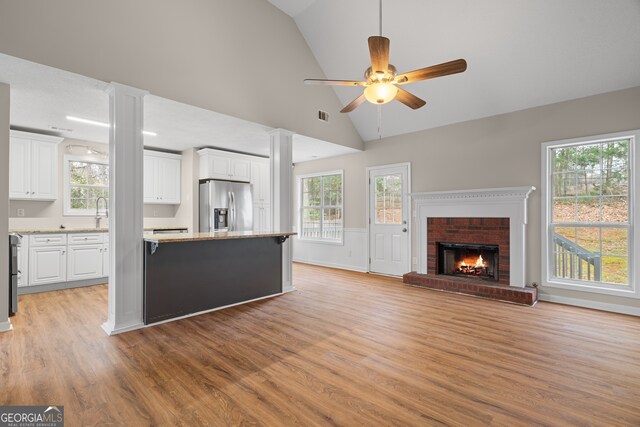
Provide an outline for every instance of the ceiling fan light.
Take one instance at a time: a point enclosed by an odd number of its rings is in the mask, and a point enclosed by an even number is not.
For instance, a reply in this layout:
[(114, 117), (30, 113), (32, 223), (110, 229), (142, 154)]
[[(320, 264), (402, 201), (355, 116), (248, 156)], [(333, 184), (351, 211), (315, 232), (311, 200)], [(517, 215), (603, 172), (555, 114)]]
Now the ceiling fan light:
[(374, 83), (364, 89), (364, 95), (367, 100), (371, 103), (376, 104), (384, 104), (389, 102), (395, 98), (399, 89), (394, 84), (388, 83)]

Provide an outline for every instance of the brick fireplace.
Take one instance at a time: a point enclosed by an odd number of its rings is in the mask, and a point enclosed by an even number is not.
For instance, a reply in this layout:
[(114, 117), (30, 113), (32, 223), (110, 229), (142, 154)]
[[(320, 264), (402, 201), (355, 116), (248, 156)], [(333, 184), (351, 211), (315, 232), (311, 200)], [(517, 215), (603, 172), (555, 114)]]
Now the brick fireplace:
[[(493, 282), (509, 286), (510, 249), (509, 244), (509, 218), (472, 218), (462, 217), (458, 218), (444, 217), (429, 217), (427, 221), (428, 234), (427, 239), (428, 264), (427, 269), (427, 274), (447, 274), (441, 270), (444, 265), (441, 246), (445, 244), (464, 245), (470, 248), (488, 246), (495, 246), (497, 250), (497, 258), (494, 266), (497, 279)], [(466, 274), (467, 278), (476, 278), (482, 275), (473, 272)], [(462, 263), (470, 264), (469, 259), (463, 259)], [(470, 269), (475, 269), (475, 265), (469, 265)], [(465, 277), (465, 274), (461, 272), (458, 276)], [(488, 263), (486, 254), (484, 264)], [(478, 259), (471, 259), (475, 263)], [(481, 254), (480, 248), (477, 252)], [(488, 253), (492, 251), (484, 251)]]
[(411, 194), (414, 204), (416, 220), (418, 270), (404, 275), (404, 283), (440, 290), (474, 295), (524, 304), (533, 305), (537, 299), (537, 289), (525, 287), (525, 234), (527, 219), (527, 198), (535, 187), (514, 187), (506, 188), (444, 192), (417, 193)]

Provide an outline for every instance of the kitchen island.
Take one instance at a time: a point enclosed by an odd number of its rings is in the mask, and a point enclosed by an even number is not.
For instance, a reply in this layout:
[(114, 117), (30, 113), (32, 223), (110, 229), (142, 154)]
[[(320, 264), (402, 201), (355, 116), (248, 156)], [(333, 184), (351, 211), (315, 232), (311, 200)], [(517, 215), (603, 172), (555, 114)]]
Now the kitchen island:
[(282, 243), (295, 232), (241, 232), (186, 233), (148, 236), (144, 238), (144, 323), (149, 324), (264, 298), (282, 293)]

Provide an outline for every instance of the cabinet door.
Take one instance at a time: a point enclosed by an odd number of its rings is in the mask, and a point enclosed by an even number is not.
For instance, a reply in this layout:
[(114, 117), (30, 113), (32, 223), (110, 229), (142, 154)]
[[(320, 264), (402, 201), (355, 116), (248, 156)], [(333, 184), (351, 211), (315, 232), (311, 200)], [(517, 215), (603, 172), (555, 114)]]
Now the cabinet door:
[(160, 184), (160, 199), (162, 203), (169, 204), (180, 204), (181, 200), (181, 161), (178, 159), (160, 158), (159, 161), (159, 177), (158, 181)]
[(29, 251), (29, 285), (39, 285), (43, 284), (65, 282), (66, 280), (66, 246), (53, 246), (49, 247), (46, 246), (42, 247), (31, 247)]
[(89, 279), (102, 277), (103, 261), (103, 244), (95, 245), (71, 245), (68, 247), (67, 268), (67, 281)]
[(110, 261), (109, 246), (108, 242), (103, 246), (102, 257), (102, 277), (109, 277), (110, 275)]
[(230, 160), (228, 157), (213, 155), (208, 155), (209, 167), (209, 178), (229, 179), (231, 173), (230, 164)]
[(12, 199), (22, 199), (31, 198), (30, 175), (31, 167), (30, 160), (31, 140), (22, 138), (10, 137), (10, 153), (9, 170), (10, 174), (9, 183), (9, 197)]
[(236, 181), (250, 182), (251, 174), (251, 166), (249, 160), (241, 159), (231, 159), (230, 163), (231, 167), (230, 178)]
[(28, 239), (23, 238), (21, 243), (18, 247), (18, 287), (29, 286), (28, 277)]
[(143, 203), (159, 203), (158, 186), (158, 176), (159, 158), (152, 156), (144, 155), (143, 170)]
[(31, 193), (32, 199), (49, 200), (55, 200), (57, 197), (57, 184), (58, 180), (57, 173), (57, 145), (49, 142), (44, 142), (33, 140), (31, 142)]
[(269, 161), (257, 160), (255, 161), (251, 161), (251, 181), (253, 185), (253, 197), (254, 203), (270, 203), (270, 165)]

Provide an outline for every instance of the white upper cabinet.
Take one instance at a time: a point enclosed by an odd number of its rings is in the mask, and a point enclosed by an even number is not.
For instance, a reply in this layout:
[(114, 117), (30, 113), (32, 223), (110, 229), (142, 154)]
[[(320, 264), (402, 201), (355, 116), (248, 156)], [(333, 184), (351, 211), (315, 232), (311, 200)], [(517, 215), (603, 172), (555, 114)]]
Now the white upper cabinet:
[(199, 179), (216, 179), (246, 182), (251, 182), (251, 160), (255, 157), (241, 154), (210, 149), (205, 148), (198, 151), (200, 158)]
[(37, 200), (53, 200), (57, 199), (58, 175), (58, 143), (64, 139), (62, 138), (17, 131), (11, 131), (10, 138), (10, 199)]
[(179, 155), (145, 150), (144, 155), (144, 203), (149, 204), (181, 204), (181, 156)]
[(253, 185), (253, 198), (254, 204), (270, 204), (270, 159), (256, 158), (251, 160), (251, 182)]

